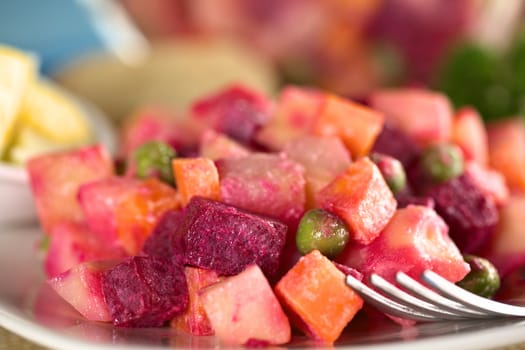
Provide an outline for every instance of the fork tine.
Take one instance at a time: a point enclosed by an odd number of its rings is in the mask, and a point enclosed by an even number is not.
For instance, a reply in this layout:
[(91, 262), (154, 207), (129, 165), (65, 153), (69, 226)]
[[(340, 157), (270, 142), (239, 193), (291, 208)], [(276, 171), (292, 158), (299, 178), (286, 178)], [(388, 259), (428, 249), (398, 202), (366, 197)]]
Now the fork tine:
[(374, 286), (393, 299), (398, 302), (408, 306), (416, 310), (426, 314), (432, 315), (442, 320), (456, 320), (465, 318), (464, 314), (457, 314), (446, 309), (440, 308), (433, 304), (421, 299), (419, 299), (397, 287), (380, 276), (376, 274), (372, 274), (370, 278), (370, 283)]
[(462, 304), (458, 303), (453, 300), (448, 299), (418, 282), (403, 272), (398, 272), (396, 275), (396, 281), (403, 287), (418, 297), (428, 302), (436, 305), (464, 318), (485, 318), (487, 317), (486, 313), (471, 309)]
[(425, 314), (411, 308), (405, 305), (396, 302), (387, 298), (373, 290), (357, 279), (350, 275), (347, 275), (345, 280), (347, 285), (357, 292), (364, 300), (387, 314), (407, 319), (410, 319), (418, 321), (437, 321), (441, 319), (434, 316)]
[(462, 304), (494, 316), (509, 316), (525, 317), (525, 307), (522, 307), (498, 302), (478, 296), (463, 289), (450, 282), (441, 276), (427, 269), (423, 274), (423, 280), (444, 295)]

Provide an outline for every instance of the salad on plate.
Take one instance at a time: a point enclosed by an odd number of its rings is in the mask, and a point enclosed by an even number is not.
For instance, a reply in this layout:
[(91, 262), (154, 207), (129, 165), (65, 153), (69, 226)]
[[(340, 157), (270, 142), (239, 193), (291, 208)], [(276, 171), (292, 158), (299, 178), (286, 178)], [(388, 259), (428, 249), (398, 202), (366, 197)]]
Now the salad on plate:
[(516, 277), (525, 261), (525, 245), (521, 244), (525, 181), (525, 125), (516, 117), (485, 126), (475, 108), (453, 109), (447, 95), (419, 88), (382, 89), (373, 92), (363, 104), (319, 90), (287, 85), (275, 100), (243, 85), (233, 85), (197, 101), (182, 116), (154, 107), (139, 109), (122, 128), (120, 154), (113, 160), (105, 148), (98, 144), (36, 156), (28, 161), (27, 169), (42, 230), (43, 266), (48, 278), (47, 283), (88, 321), (112, 323), (117, 328), (170, 327), (195, 337), (214, 335), (222, 344), (252, 346), (287, 345), (302, 333), (317, 344), (335, 345), (359, 316), (366, 313), (368, 322), (387, 319), (407, 327), (414, 322), (383, 314), (365, 305), (361, 297), (344, 283), (347, 273), (366, 282), (373, 272), (391, 281), (399, 270), (419, 280), (424, 269), (430, 269), (449, 280), (483, 297), (512, 299)]

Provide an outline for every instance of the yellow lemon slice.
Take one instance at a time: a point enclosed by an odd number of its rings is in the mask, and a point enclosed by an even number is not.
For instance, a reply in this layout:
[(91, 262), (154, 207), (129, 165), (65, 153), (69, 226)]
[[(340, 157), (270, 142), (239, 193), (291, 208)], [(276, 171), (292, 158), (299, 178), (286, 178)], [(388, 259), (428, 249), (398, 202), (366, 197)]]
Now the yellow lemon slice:
[(29, 85), (24, 99), (20, 108), (20, 122), (29, 126), (46, 139), (57, 144), (65, 144), (72, 145), (83, 144), (90, 141), (91, 135), (91, 131), (87, 120), (82, 110), (75, 101), (65, 94), (52, 84), (42, 81), (35, 81)]
[(7, 146), (11, 139), (18, 112), (27, 87), (34, 78), (36, 74), (36, 62), (32, 57), (20, 51), (4, 46), (0, 46), (0, 155), (4, 153)]
[(31, 127), (26, 124), (17, 124), (14, 139), (8, 150), (7, 156), (7, 160), (13, 163), (21, 165), (25, 164), (27, 160), (43, 153), (55, 151), (68, 148), (69, 145), (65, 144), (59, 144), (50, 140)]

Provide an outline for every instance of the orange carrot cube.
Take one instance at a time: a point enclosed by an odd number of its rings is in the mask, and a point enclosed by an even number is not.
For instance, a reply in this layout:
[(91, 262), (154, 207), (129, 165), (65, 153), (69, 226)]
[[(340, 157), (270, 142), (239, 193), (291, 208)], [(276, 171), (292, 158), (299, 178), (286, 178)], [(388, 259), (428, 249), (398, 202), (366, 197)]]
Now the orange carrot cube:
[(187, 204), (193, 196), (198, 196), (205, 197), (210, 199), (219, 200), (220, 196), (219, 175), (216, 167), (213, 161), (209, 159), (200, 157), (201, 158), (179, 158), (173, 159), (172, 164), (173, 172), (182, 202), (183, 207)]
[(275, 290), (276, 294), (285, 307), (292, 315), (291, 320), (294, 325), (312, 338), (331, 345), (340, 335), (343, 330), (363, 305), (363, 301), (360, 296), (345, 284), (345, 276), (335, 265), (318, 251), (314, 250), (299, 260), (276, 285)]
[(488, 149), (487, 132), (480, 115), (474, 108), (468, 107), (464, 107), (457, 112), (453, 120), (451, 140), (462, 149), (465, 159), (474, 161), (482, 166), (486, 166), (488, 162)]
[(170, 323), (171, 327), (185, 332), (190, 334), (199, 336), (206, 335), (210, 335), (214, 334), (212, 327), (204, 309), (199, 291), (203, 288), (220, 281), (221, 279), (215, 271), (192, 267), (185, 267), (184, 269), (188, 286), (189, 298), (189, 303), (188, 307), (184, 313), (174, 318)]
[(369, 108), (342, 98), (334, 96), (327, 96), (320, 109), (319, 115), (313, 127), (312, 133), (321, 136), (339, 136), (354, 158), (367, 155), (374, 143), (382, 128), (384, 123), (384, 119), (383, 115)]
[(512, 190), (525, 191), (525, 123), (519, 118), (514, 118), (488, 125), (489, 161), (491, 166), (502, 173), (505, 177), (508, 185)]
[(346, 222), (351, 230), (351, 235), (354, 240), (363, 244), (368, 244), (376, 238), (387, 224), (396, 210), (397, 202), (376, 165), (366, 157), (364, 157), (353, 163), (341, 174), (317, 194), (317, 201), (321, 207), (338, 215)]

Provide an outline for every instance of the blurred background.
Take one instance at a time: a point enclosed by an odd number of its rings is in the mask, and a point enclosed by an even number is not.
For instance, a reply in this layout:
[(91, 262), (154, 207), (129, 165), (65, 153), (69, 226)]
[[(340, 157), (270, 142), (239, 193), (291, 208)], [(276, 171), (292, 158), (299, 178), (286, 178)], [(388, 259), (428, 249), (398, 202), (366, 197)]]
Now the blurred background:
[(41, 73), (58, 81), (70, 90), (94, 103), (115, 121), (120, 121), (138, 107), (147, 104), (159, 104), (175, 109), (183, 109), (195, 98), (232, 82), (240, 82), (271, 94), (287, 83), (312, 85), (362, 101), (375, 87), (399, 85), (426, 86), (445, 91), (456, 105), (475, 105), (486, 119), (518, 114), (525, 110), (525, 37), (522, 33), (523, 0), (213, 0), (5, 0), (0, 3), (0, 41), (34, 53), (39, 57)]

